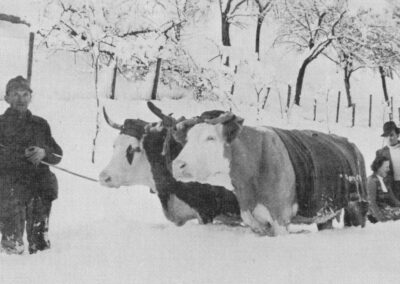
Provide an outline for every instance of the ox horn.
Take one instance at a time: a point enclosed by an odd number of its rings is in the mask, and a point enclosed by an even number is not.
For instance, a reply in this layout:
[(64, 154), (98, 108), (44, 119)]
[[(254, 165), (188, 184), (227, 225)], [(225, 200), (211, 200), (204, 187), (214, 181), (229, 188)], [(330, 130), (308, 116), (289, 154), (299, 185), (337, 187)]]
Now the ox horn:
[(120, 130), (124, 129), (123, 128), (123, 125), (119, 124), (116, 123), (111, 120), (110, 119), (107, 114), (104, 105), (103, 107), (103, 111), (104, 117), (107, 123), (108, 124), (113, 128)]
[(148, 107), (152, 113), (153, 113), (163, 121), (164, 125), (164, 126), (169, 127), (175, 126), (177, 122), (176, 119), (168, 115), (163, 114), (161, 110), (151, 102), (149, 101), (148, 100), (147, 105)]
[(187, 128), (191, 127), (195, 125), (201, 121), (199, 117), (195, 117), (188, 119), (184, 119), (178, 122), (176, 125), (177, 130), (183, 130)]
[(229, 112), (225, 112), (218, 117), (211, 119), (205, 119), (205, 122), (211, 124), (219, 124), (219, 123), (223, 124), (232, 120), (236, 118), (236, 117), (233, 113)]

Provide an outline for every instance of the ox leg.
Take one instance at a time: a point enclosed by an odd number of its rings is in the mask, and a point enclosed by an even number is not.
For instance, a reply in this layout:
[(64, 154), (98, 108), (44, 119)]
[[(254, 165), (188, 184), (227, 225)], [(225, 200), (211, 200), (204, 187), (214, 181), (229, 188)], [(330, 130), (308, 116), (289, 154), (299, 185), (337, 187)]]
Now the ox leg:
[(344, 225), (348, 227), (353, 226), (359, 226), (364, 227), (366, 222), (366, 215), (368, 211), (368, 202), (364, 201), (359, 201), (355, 202), (349, 202), (348, 206), (344, 209)]
[(256, 220), (264, 226), (267, 227), (271, 227), (270, 231), (272, 236), (287, 234), (288, 232), (287, 226), (281, 225), (278, 221), (273, 219), (271, 214), (267, 207), (262, 204), (258, 203), (260, 204), (257, 204), (253, 211), (253, 214)]
[(331, 229), (333, 229), (333, 219), (331, 219), (326, 222), (317, 224), (318, 231), (326, 230)]
[(270, 225), (265, 225), (259, 222), (253, 215), (250, 210), (241, 210), (241, 217), (245, 225), (249, 226), (252, 230), (254, 232), (262, 236), (266, 235), (273, 236), (272, 231)]

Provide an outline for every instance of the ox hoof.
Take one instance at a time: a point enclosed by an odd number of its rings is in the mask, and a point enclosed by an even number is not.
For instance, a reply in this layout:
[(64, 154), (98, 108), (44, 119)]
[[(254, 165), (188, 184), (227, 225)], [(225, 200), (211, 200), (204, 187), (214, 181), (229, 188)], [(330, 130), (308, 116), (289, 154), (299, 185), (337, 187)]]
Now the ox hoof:
[(251, 228), (253, 232), (260, 236), (267, 236), (271, 237), (275, 236), (275, 234), (272, 228), (273, 227), (267, 226), (269, 227), (264, 227), (258, 226), (260, 227), (253, 227)]
[(333, 220), (331, 219), (326, 222), (322, 223), (318, 223), (317, 226), (318, 231), (327, 230), (332, 230), (333, 228)]
[(245, 224), (250, 227), (253, 232), (261, 236), (273, 236), (275, 235), (271, 225), (269, 222), (264, 222), (266, 223), (261, 222), (254, 217), (252, 213), (251, 214), (249, 210), (241, 210), (241, 216), (244, 223)]

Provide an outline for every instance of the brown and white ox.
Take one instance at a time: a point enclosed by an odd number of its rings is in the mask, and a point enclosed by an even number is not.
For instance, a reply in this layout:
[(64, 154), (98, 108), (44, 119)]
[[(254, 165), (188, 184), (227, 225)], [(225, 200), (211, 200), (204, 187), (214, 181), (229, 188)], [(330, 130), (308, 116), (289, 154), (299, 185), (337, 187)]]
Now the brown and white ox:
[[(221, 119), (219, 123), (198, 123), (186, 132), (186, 143), (183, 149), (173, 163), (173, 169), (174, 177), (182, 180), (191, 179), (201, 182), (215, 175), (223, 175), (230, 179), (240, 206), (242, 221), (258, 234), (277, 235), (287, 233), (287, 227), (293, 220), (299, 208), (296, 196), (296, 182), (295, 171), (284, 143), (273, 129), (268, 127), (256, 127), (242, 126), (244, 120), (231, 114)], [(326, 222), (338, 215), (340, 211), (331, 213), (330, 217), (320, 222)]]

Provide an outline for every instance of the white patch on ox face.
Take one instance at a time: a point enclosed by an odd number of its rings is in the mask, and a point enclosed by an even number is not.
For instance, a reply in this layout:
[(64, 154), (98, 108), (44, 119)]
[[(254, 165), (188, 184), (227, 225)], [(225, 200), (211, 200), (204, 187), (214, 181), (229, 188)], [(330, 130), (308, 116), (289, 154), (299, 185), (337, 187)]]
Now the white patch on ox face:
[(151, 167), (149, 163), (140, 141), (137, 139), (128, 135), (120, 134), (115, 141), (113, 153), (111, 160), (105, 169), (101, 173), (99, 178), (102, 185), (110, 187), (116, 187), (134, 185), (145, 185), (155, 189), (154, 180), (151, 171)]
[(221, 185), (231, 189), (232, 187), (230, 176), (230, 162), (228, 158), (224, 156), (225, 148), (225, 141), (222, 135), (222, 125), (214, 125), (203, 123), (196, 125), (188, 131), (187, 138), (187, 142), (179, 155), (173, 162), (173, 174), (176, 179), (184, 181), (195, 181)]

